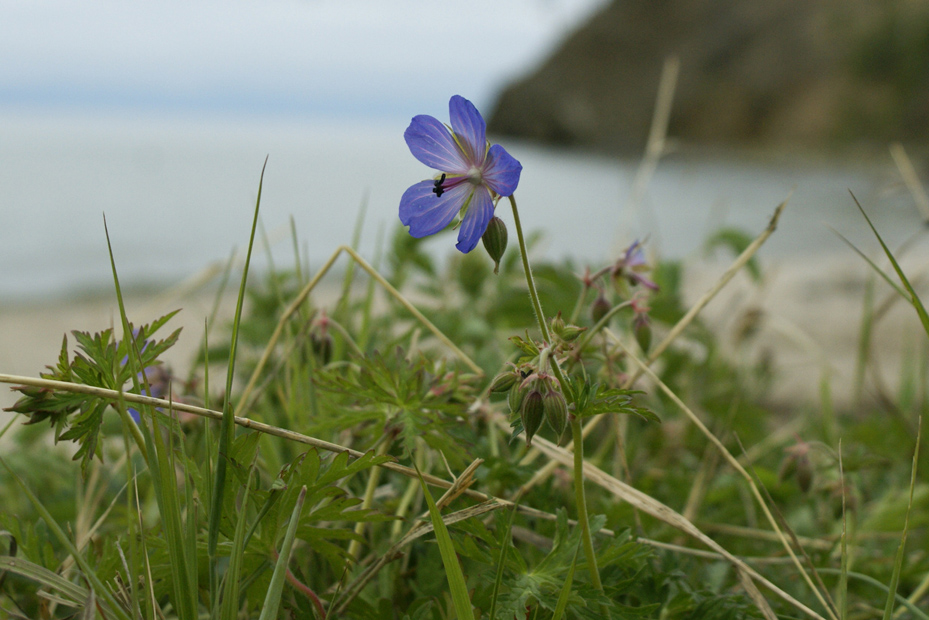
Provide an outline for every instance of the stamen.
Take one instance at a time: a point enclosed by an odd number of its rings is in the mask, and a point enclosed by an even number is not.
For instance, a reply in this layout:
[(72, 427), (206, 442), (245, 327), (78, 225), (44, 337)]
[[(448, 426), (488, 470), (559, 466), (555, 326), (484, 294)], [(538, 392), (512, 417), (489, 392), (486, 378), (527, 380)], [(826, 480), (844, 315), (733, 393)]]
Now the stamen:
[(432, 191), (436, 194), (437, 197), (441, 197), (445, 190), (442, 186), (446, 178), (446, 174), (442, 172), (441, 178), (434, 181), (434, 187)]

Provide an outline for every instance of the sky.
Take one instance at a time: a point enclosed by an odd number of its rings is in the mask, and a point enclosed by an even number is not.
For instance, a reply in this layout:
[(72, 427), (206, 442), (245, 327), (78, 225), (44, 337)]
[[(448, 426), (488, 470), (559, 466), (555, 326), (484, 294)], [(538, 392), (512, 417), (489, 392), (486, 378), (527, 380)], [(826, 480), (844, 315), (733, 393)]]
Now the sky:
[(605, 4), (607, 0), (265, 0), (124, 1), (109, 0), (0, 0), (0, 108), (55, 112), (63, 110), (154, 113), (193, 112), (265, 115), (385, 117), (446, 101), (450, 93), (461, 93), (485, 109), (503, 86), (540, 63), (573, 28)]

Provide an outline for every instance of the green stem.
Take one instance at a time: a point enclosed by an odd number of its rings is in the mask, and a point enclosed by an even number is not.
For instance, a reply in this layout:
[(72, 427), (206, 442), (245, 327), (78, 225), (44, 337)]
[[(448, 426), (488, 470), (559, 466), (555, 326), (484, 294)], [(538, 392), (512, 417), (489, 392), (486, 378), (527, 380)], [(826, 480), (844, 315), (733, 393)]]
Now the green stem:
[[(578, 521), (581, 525), (584, 550), (593, 584), (599, 591), (603, 591), (590, 531), (584, 488), (583, 461), (583, 439), (580, 421), (572, 417), (571, 423), (574, 442), (574, 484), (578, 515)], [(546, 343), (551, 344), (552, 340), (548, 329), (532, 274), (521, 224), (515, 199), (512, 194), (509, 198), (512, 208), (519, 246), (530, 296), (543, 339)], [(574, 395), (566, 378), (560, 368), (556, 358), (552, 356), (549, 360), (553, 373), (561, 386), (562, 391), (569, 403), (574, 402)], [(608, 611), (604, 605), (602, 615), (608, 619)]]
[[(533, 308), (542, 336), (543, 341), (547, 344), (552, 344), (552, 340), (541, 305), (529, 262), (526, 245), (514, 195), (508, 196), (512, 207), (515, 226), (527, 283)], [(551, 361), (552, 371), (559, 383), (565, 397), (569, 404), (574, 401), (574, 394), (556, 359), (552, 356)]]
[(569, 318), (568, 323), (572, 325), (576, 324), (583, 306), (591, 287), (584, 283), (582, 285), (582, 289), (577, 300), (574, 308)]
[[(578, 521), (581, 527), (582, 541), (592, 583), (597, 590), (603, 592), (603, 588), (599, 573), (596, 556), (594, 551), (590, 529), (586, 504), (583, 468), (583, 439), (581, 423), (578, 418), (572, 418), (571, 423), (574, 445), (574, 482), (575, 496), (578, 513)], [(609, 618), (608, 611), (604, 608), (602, 612), (605, 618)]]
[(612, 307), (592, 328), (585, 333), (583, 338), (577, 348), (578, 351), (583, 351), (597, 333), (605, 327), (616, 313), (623, 309), (632, 305), (632, 301), (626, 301)]

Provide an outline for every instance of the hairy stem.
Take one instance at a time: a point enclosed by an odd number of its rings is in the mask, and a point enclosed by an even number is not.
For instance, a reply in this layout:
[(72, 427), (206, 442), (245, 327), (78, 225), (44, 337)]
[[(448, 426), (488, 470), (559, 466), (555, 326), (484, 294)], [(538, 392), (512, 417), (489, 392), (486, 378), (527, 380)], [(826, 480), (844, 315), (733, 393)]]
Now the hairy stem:
[[(550, 345), (552, 340), (541, 305), (529, 262), (526, 245), (514, 195), (510, 195), (509, 199), (512, 209), (523, 266), (533, 308), (544, 342)], [(569, 403), (574, 402), (574, 394), (556, 359), (551, 357), (551, 368), (562, 389), (563, 394)]]
[[(572, 417), (571, 426), (575, 449), (574, 454), (574, 483), (575, 497), (578, 513), (578, 522), (581, 527), (582, 542), (590, 573), (591, 581), (595, 588), (602, 592), (603, 588), (599, 573), (596, 556), (593, 546), (586, 504), (583, 469), (583, 442), (582, 429), (579, 419)], [(604, 617), (609, 618), (607, 609), (602, 609)]]
[[(581, 525), (584, 550), (590, 572), (592, 582), (598, 590), (603, 591), (590, 531), (584, 488), (583, 459), (583, 441), (580, 421), (572, 416), (571, 424), (575, 447), (574, 456), (574, 482), (579, 524)], [(521, 224), (518, 213), (515, 197), (511, 195), (509, 198), (512, 208), (519, 246), (530, 296), (538, 324), (544, 341), (548, 344), (552, 343), (532, 274)], [(569, 403), (574, 401), (574, 395), (570, 385), (561, 370), (555, 356), (551, 356), (549, 360), (551, 368), (561, 387), (562, 391)], [(605, 618), (610, 617), (605, 607), (602, 611)]]

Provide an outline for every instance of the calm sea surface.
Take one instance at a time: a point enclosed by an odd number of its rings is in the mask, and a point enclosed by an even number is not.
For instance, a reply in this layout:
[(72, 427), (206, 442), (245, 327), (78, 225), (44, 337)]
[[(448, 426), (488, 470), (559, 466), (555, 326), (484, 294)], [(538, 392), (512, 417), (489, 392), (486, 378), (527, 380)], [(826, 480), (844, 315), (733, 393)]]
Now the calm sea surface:
[[(0, 304), (106, 286), (112, 281), (102, 219), (105, 215), (121, 280), (126, 283), (178, 282), (246, 246), (262, 163), (269, 156), (260, 212), (277, 266), (294, 264), (289, 225), (292, 216), (301, 248), (315, 269), (341, 244), (349, 243), (362, 205), (367, 205), (359, 251), (371, 258), (379, 239), (396, 231), (398, 198), (409, 185), (432, 175), (408, 153), (402, 137), (407, 122), (292, 121), (45, 117), (0, 112)], [(786, 160), (760, 162), (732, 156), (670, 156), (661, 162), (637, 208), (630, 200), (638, 161), (582, 154), (504, 140), (506, 147), (525, 166), (517, 194), (525, 228), (545, 233), (537, 252), (552, 259), (571, 256), (581, 261), (605, 261), (622, 244), (642, 235), (665, 256), (685, 257), (699, 252), (706, 235), (722, 225), (738, 226), (753, 234), (763, 229), (776, 205), (793, 192), (778, 231), (763, 253), (770, 257), (811, 256), (849, 252), (827, 227), (827, 223), (868, 249), (874, 246), (847, 192), (853, 190), (891, 241), (900, 241), (921, 222), (888, 161), (870, 165)], [(453, 251), (454, 238), (447, 234), (428, 242), (437, 257)], [(267, 266), (266, 252), (260, 252), (257, 266)], [(514, 235), (508, 207), (503, 214)]]

